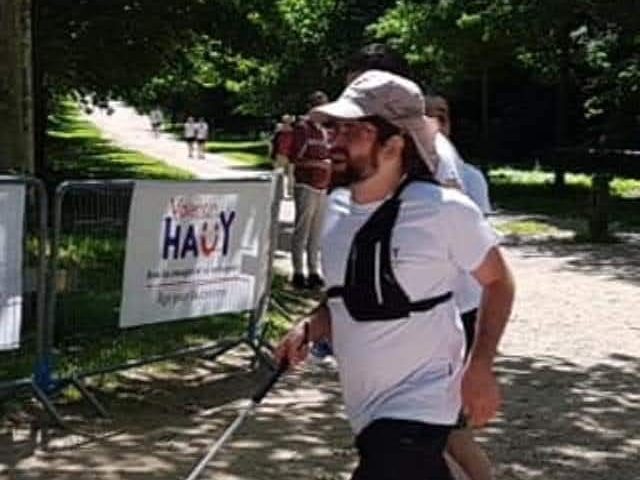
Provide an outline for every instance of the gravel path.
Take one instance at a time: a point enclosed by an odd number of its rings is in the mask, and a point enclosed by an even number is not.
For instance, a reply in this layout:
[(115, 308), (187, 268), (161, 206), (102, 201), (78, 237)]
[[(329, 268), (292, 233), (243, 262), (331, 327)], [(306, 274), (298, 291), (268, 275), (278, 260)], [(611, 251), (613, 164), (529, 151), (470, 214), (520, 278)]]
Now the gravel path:
[(189, 158), (186, 143), (178, 140), (171, 134), (162, 133), (156, 139), (153, 135), (148, 117), (137, 113), (134, 109), (119, 102), (112, 102), (113, 113), (110, 115), (101, 109), (95, 108), (91, 114), (86, 115), (86, 119), (95, 124), (100, 130), (104, 136), (123, 148), (141, 152), (164, 161), (164, 162), (192, 173), (201, 178), (216, 178), (216, 177), (242, 174), (242, 172), (234, 169), (235, 164), (225, 156), (207, 153), (204, 160)]

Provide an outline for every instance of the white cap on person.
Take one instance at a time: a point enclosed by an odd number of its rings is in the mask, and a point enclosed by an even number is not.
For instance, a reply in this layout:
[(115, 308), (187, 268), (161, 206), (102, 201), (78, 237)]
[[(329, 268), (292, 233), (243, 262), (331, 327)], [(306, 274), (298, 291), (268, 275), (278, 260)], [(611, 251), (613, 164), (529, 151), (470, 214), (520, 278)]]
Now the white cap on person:
[(375, 70), (368, 70), (360, 75), (350, 84), (346, 88), (337, 100), (311, 109), (310, 116), (312, 120), (323, 123), (331, 119), (354, 120), (372, 116), (377, 116), (384, 119), (412, 137), (417, 150), (429, 169), (434, 173), (437, 159), (433, 144), (433, 138), (430, 125), (425, 117), (425, 101), (421, 88), (414, 82), (406, 78), (385, 71)]

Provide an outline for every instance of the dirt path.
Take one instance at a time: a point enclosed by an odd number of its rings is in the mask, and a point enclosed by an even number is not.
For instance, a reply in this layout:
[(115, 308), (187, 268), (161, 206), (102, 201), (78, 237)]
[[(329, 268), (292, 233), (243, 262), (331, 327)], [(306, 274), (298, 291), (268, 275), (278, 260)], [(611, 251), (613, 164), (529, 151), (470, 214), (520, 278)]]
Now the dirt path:
[[(504, 339), (499, 369), (505, 395), (504, 413), (478, 436), (494, 458), (498, 480), (628, 480), (640, 477), (638, 466), (640, 455), (640, 327), (640, 245), (619, 245), (589, 248), (558, 243), (508, 247), (508, 253), (517, 275), (519, 288), (514, 317)], [(53, 432), (47, 442), (36, 429), (30, 438), (28, 416), (7, 421), (0, 435), (0, 479), (183, 479), (210, 439), (215, 438), (234, 417), (242, 399), (254, 388), (259, 375), (246, 370), (246, 358), (239, 354), (225, 356), (222, 363), (199, 360), (181, 363), (153, 374), (143, 371), (129, 373), (118, 391), (102, 390), (101, 397), (115, 416), (112, 423), (74, 422), (82, 433)], [(355, 458), (342, 408), (335, 373), (331, 367), (312, 366), (287, 377), (254, 417), (247, 421), (202, 478), (221, 480), (307, 479), (312, 480), (347, 479)], [(66, 414), (76, 414), (77, 405), (65, 409)]]
[(104, 136), (123, 148), (141, 152), (164, 161), (171, 165), (190, 172), (200, 178), (214, 178), (222, 176), (228, 176), (243, 175), (242, 171), (237, 170), (233, 161), (221, 155), (207, 153), (204, 160), (189, 158), (186, 143), (178, 140), (172, 135), (167, 133), (162, 133), (158, 137), (154, 137), (148, 117), (137, 113), (134, 109), (119, 102), (112, 102), (113, 113), (110, 115), (101, 109), (95, 109), (86, 118), (100, 129)]

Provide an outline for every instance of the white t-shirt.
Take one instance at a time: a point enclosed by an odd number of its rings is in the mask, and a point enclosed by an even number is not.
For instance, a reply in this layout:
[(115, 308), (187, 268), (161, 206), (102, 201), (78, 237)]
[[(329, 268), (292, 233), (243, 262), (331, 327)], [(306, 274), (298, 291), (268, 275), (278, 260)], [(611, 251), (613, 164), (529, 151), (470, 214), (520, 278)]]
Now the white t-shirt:
[(157, 109), (155, 109), (150, 112), (150, 120), (152, 124), (158, 124), (162, 123), (163, 119), (163, 116), (161, 111)]
[(208, 139), (209, 131), (209, 127), (207, 123), (205, 122), (198, 122), (196, 125), (196, 139), (199, 140), (206, 140)]
[[(469, 164), (465, 163), (455, 147), (446, 136), (439, 132), (434, 139), (434, 145), (439, 161), (435, 176), (436, 180), (445, 185), (457, 184), (475, 203), (484, 214), (488, 213), (491, 209), (488, 197), (488, 188), (482, 173)], [(482, 289), (478, 282), (469, 273), (465, 273), (457, 280), (454, 292), (455, 300), (462, 313), (478, 308), (481, 299)]]
[(450, 186), (454, 184), (464, 190), (463, 177), (463, 167), (464, 163), (462, 159), (454, 146), (448, 138), (440, 132), (437, 132), (434, 139), (434, 147), (438, 158), (438, 162), (434, 178), (443, 185)]
[[(460, 407), (460, 383), (463, 366), (464, 337), (458, 311), (453, 301), (444, 302), (428, 312), (414, 312), (408, 319), (374, 322), (359, 322), (352, 319), (340, 298), (331, 298), (328, 303), (332, 324), (332, 343), (337, 360), (347, 414), (356, 434), (376, 418), (394, 418), (449, 425), (455, 423)], [(452, 290), (461, 272), (476, 269), (495, 242), (495, 235), (477, 207), (461, 192), (422, 182), (414, 182), (401, 194), (402, 204), (391, 238), (392, 266), (398, 281), (412, 301), (430, 298)], [(322, 246), (322, 264), (328, 286), (343, 285), (347, 259), (353, 237), (381, 202), (362, 205), (351, 202), (349, 190), (339, 189), (331, 194), (325, 222)]]
[[(483, 214), (485, 215), (491, 212), (491, 207), (488, 195), (488, 186), (486, 181), (482, 172), (470, 164), (463, 162), (462, 175), (463, 173), (463, 185), (465, 193), (478, 207)], [(482, 287), (472, 275), (468, 273), (463, 273), (457, 281), (454, 293), (457, 305), (462, 313), (478, 308), (481, 300), (482, 291)]]
[(196, 136), (196, 126), (195, 122), (185, 122), (184, 125), (184, 137), (187, 139), (194, 139)]
[(463, 162), (462, 177), (465, 192), (474, 202), (478, 206), (482, 213), (486, 215), (490, 214), (492, 210), (488, 192), (488, 184), (482, 172), (477, 168), (469, 163)]

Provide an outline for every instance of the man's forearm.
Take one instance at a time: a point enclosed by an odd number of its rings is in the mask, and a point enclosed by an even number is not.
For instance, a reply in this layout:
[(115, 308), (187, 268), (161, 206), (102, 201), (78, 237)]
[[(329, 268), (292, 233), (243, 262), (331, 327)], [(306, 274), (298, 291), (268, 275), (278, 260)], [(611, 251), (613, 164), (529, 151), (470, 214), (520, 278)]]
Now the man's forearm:
[(514, 296), (514, 284), (510, 274), (505, 277), (484, 287), (482, 299), (478, 315), (478, 324), (475, 341), (471, 355), (471, 361), (492, 364), (496, 354), (499, 343), (510, 315)]

